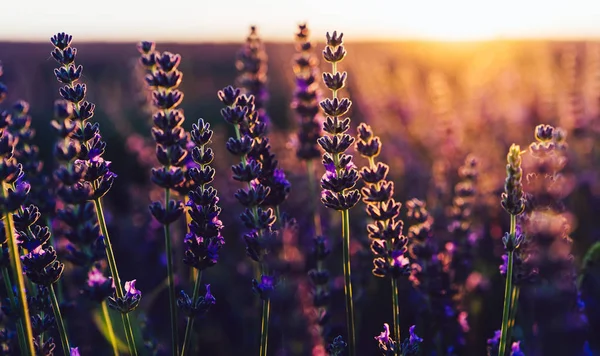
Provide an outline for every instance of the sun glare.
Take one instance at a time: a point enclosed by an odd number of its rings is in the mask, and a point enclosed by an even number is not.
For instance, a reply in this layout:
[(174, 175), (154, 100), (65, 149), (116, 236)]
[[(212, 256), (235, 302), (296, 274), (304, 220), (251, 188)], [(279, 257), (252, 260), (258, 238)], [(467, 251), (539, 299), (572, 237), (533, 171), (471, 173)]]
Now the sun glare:
[[(448, 41), (464, 41), (503, 38), (548, 38), (599, 37), (600, 31), (597, 21), (600, 16), (600, 3), (583, 0), (560, 1), (526, 0), (483, 1), (479, 0), (422, 0), (413, 2), (393, 0), (371, 0), (366, 2), (335, 0), (329, 0), (326, 5), (320, 0), (300, 0), (293, 5), (288, 1), (257, 0), (249, 2), (239, 0), (223, 1), (181, 2), (178, 6), (178, 22), (166, 22), (160, 11), (154, 11), (152, 6), (139, 7), (137, 2), (80, 0), (77, 7), (57, 8), (45, 0), (7, 1), (2, 10), (9, 15), (0, 24), (0, 40), (43, 40), (58, 28), (71, 31), (74, 35), (83, 40), (134, 41), (145, 38), (163, 41), (193, 42), (198, 41), (239, 41), (250, 24), (256, 24), (265, 40), (289, 41), (294, 25), (305, 21), (311, 25), (313, 33), (321, 33), (335, 29), (341, 30), (355, 40), (406, 39), (420, 39)], [(95, 14), (95, 16), (80, 16), (81, 11)], [(66, 29), (63, 18), (70, 18)], [(160, 0), (146, 0), (151, 4)]]

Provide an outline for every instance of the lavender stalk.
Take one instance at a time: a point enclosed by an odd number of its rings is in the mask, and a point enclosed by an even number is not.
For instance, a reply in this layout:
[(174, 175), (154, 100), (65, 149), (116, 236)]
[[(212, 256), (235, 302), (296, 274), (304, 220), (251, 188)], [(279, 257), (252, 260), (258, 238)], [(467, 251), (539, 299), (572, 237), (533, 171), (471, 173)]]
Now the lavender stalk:
[(165, 190), (164, 206), (158, 201), (151, 203), (150, 210), (152, 214), (164, 227), (169, 295), (171, 330), (171, 354), (175, 356), (179, 354), (179, 350), (176, 299), (174, 280), (174, 270), (172, 240), (170, 232), (170, 225), (179, 219), (183, 213), (183, 202), (176, 200), (171, 200), (171, 193), (184, 185), (185, 181), (183, 166), (188, 153), (186, 148), (187, 140), (187, 135), (181, 126), (185, 119), (183, 112), (178, 108), (183, 98), (183, 94), (178, 88), (182, 80), (183, 73), (177, 69), (181, 59), (180, 55), (167, 52), (160, 54), (154, 52), (154, 42), (142, 42), (138, 48), (142, 54), (142, 63), (153, 71), (145, 77), (149, 87), (153, 89), (153, 105), (156, 110), (153, 116), (154, 125), (152, 132), (157, 144), (156, 155), (162, 167), (152, 169), (152, 181)]
[(332, 92), (332, 99), (326, 99), (319, 104), (327, 116), (322, 129), (329, 134), (318, 139), (318, 143), (326, 152), (322, 158), (327, 172), (321, 180), (321, 186), (323, 190), (321, 200), (326, 207), (340, 211), (342, 216), (343, 263), (344, 271), (346, 312), (348, 333), (348, 343), (351, 356), (356, 355), (356, 347), (350, 259), (349, 209), (355, 206), (360, 198), (359, 190), (353, 189), (358, 179), (357, 171), (352, 161), (352, 156), (344, 153), (355, 141), (353, 137), (346, 133), (350, 127), (350, 118), (341, 118), (350, 110), (351, 102), (348, 98), (337, 99), (338, 92), (344, 85), (347, 74), (337, 72), (337, 64), (345, 57), (346, 52), (342, 44), (343, 34), (338, 35), (334, 30), (333, 35), (326, 33), (327, 45), (323, 53), (324, 59), (332, 65), (332, 73), (323, 73), (324, 82)]
[(394, 188), (393, 182), (386, 180), (390, 168), (386, 164), (374, 161), (380, 153), (382, 144), (379, 138), (373, 134), (371, 127), (365, 124), (360, 124), (358, 128), (358, 140), (356, 146), (357, 151), (369, 161), (369, 166), (361, 169), (360, 175), (366, 186), (362, 190), (363, 201), (367, 206), (367, 214), (373, 219), (373, 223), (368, 225), (367, 230), (372, 241), (371, 248), (374, 255), (373, 264), (373, 274), (378, 277), (390, 277), (392, 289), (393, 333), (395, 343), (391, 353), (399, 355), (401, 351), (400, 316), (400, 309), (398, 291), (398, 278), (409, 276), (411, 272), (410, 261), (406, 256), (408, 240), (402, 233), (403, 227), (403, 221), (398, 219), (401, 204), (396, 202), (393, 198)]
[(71, 109), (64, 105), (61, 116), (67, 119), (55, 127), (59, 133), (65, 131), (64, 140), (60, 154), (65, 157), (67, 161), (74, 159), (71, 167), (74, 171), (67, 169), (60, 171), (64, 178), (74, 175), (69, 179), (62, 179), (66, 183), (61, 190), (62, 198), (68, 203), (81, 205), (93, 200), (97, 220), (105, 247), (105, 251), (108, 263), (115, 285), (115, 296), (111, 298), (109, 304), (121, 312), (124, 327), (130, 354), (137, 355), (130, 319), (128, 313), (136, 308), (141, 297), (141, 292), (135, 289), (135, 280), (125, 284), (126, 293), (123, 288), (119, 275), (115, 258), (104, 215), (101, 199), (111, 188), (116, 176), (109, 168), (110, 163), (102, 158), (106, 144), (102, 139), (99, 126), (88, 121), (94, 114), (95, 105), (85, 100), (87, 88), (85, 84), (77, 83), (82, 75), (83, 66), (74, 64), (77, 50), (70, 46), (73, 37), (64, 33), (58, 33), (50, 39), (55, 48), (51, 54), (60, 66), (54, 72), (57, 80), (66, 85), (59, 90), (63, 99), (73, 104)]
[[(227, 143), (227, 148), (229, 152), (240, 158), (240, 163), (232, 166), (233, 178), (238, 181), (246, 183), (246, 189), (239, 189), (234, 196), (246, 208), (240, 217), (244, 224), (250, 231), (243, 236), (246, 243), (246, 254), (254, 261), (258, 263), (257, 278), (252, 281), (254, 291), (263, 300), (261, 326), (260, 356), (266, 356), (268, 343), (268, 332), (270, 313), (270, 297), (274, 287), (274, 277), (268, 269), (266, 258), (270, 250), (270, 240), (273, 236), (272, 229), (276, 219), (272, 208), (263, 206), (269, 196), (278, 200), (286, 194), (277, 194), (271, 196), (272, 188), (263, 183), (271, 180), (260, 180), (264, 176), (262, 159), (266, 155), (256, 155), (257, 152), (263, 151), (268, 154), (268, 141), (264, 139), (266, 124), (260, 120), (254, 104), (254, 96), (241, 95), (241, 90), (229, 86), (218, 92), (219, 99), (226, 107), (221, 110), (221, 114), (226, 121), (234, 126), (236, 136), (229, 139)], [(285, 184), (272, 185), (283, 188)], [(270, 158), (267, 162), (274, 161)], [(285, 193), (284, 189), (279, 193)], [(257, 159), (262, 156), (261, 160)]]
[(214, 180), (215, 170), (209, 165), (214, 159), (213, 151), (208, 145), (213, 134), (209, 124), (200, 119), (197, 124), (192, 124), (191, 139), (195, 146), (192, 150), (193, 161), (199, 166), (190, 168), (187, 173), (192, 186), (188, 196), (188, 213), (190, 220), (188, 227), (189, 231), (184, 240), (186, 249), (183, 262), (197, 271), (191, 299), (185, 292), (181, 290), (181, 296), (178, 301), (178, 305), (188, 317), (181, 354), (181, 356), (185, 356), (190, 342), (194, 323), (196, 319), (204, 316), (216, 301), (210, 290), (210, 285), (206, 285), (206, 292), (205, 296), (199, 296), (200, 287), (203, 271), (215, 265), (218, 261), (220, 251), (225, 242), (221, 232), (223, 226), (219, 218), (221, 210), (218, 204), (219, 199), (216, 191), (210, 184)]
[(506, 281), (504, 299), (504, 305), (498, 356), (505, 356), (508, 347), (510, 342), (510, 335), (512, 327), (514, 323), (510, 323), (510, 316), (517, 312), (510, 309), (515, 306), (518, 292), (513, 289), (513, 274), (514, 254), (522, 241), (522, 237), (516, 235), (516, 219), (525, 209), (521, 179), (522, 179), (521, 156), (520, 147), (513, 144), (510, 148), (507, 157), (507, 177), (505, 183), (505, 191), (502, 195), (502, 206), (510, 215), (510, 229), (508, 234), (503, 237), (503, 241), (507, 254)]
[(317, 82), (318, 73), (317, 60), (312, 52), (313, 46), (309, 39), (309, 30), (306, 24), (301, 24), (296, 35), (296, 48), (298, 52), (294, 59), (294, 64), (293, 68), (296, 79), (296, 89), (292, 106), (299, 118), (299, 131), (297, 135), (297, 145), (296, 156), (305, 162), (307, 173), (311, 212), (313, 216), (314, 227), (316, 236), (322, 236), (322, 231), (320, 217), (316, 204), (312, 199), (315, 195), (315, 160), (321, 157), (321, 153), (317, 141), (321, 134), (321, 128), (318, 102), (321, 96)]
[[(0, 207), (4, 220), (4, 236), (7, 240), (8, 251), (11, 268), (16, 285), (20, 320), (17, 324), (20, 337), (21, 350), (22, 354), (35, 355), (35, 350), (33, 340), (33, 334), (23, 272), (17, 240), (14, 228), (13, 212), (17, 210), (26, 200), (26, 196), (30, 188), (28, 182), (20, 182), (23, 174), (22, 165), (18, 164), (14, 155), (14, 147), (18, 140), (7, 131), (11, 121), (11, 115), (5, 110), (0, 114), (0, 141), (2, 149), (0, 153), (0, 167), (3, 173), (0, 179), (1, 188), (0, 193)], [(0, 82), (0, 103), (4, 100), (6, 93), (6, 87)], [(4, 273), (5, 281), (10, 289), (9, 296), (12, 292), (12, 286)], [(2, 67), (0, 63), (0, 77), (2, 74)]]

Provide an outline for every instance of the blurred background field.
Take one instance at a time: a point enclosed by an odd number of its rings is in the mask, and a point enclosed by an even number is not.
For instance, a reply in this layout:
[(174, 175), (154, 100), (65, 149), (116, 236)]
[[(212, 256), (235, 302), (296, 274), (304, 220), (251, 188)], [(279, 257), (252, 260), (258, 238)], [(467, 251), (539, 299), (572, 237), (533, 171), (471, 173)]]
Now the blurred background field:
[[(360, 122), (370, 123), (384, 144), (382, 160), (390, 165), (398, 202), (414, 197), (425, 199), (436, 220), (436, 231), (443, 237), (449, 223), (447, 213), (458, 177), (457, 171), (469, 153), (477, 156), (479, 163), (477, 206), (481, 220), (475, 224), (479, 255), (472, 288), (472, 324), (467, 355), (478, 355), (500, 324), (503, 281), (497, 269), (502, 251), (501, 235), (507, 230), (508, 218), (501, 210), (499, 198), (505, 176), (505, 155), (511, 142), (527, 146), (533, 139), (533, 128), (542, 122), (567, 129), (570, 151), (568, 208), (573, 215), (573, 253), (578, 265), (589, 245), (600, 240), (600, 163), (600, 42), (523, 40), (463, 42), (405, 41), (355, 42), (348, 37), (348, 56), (339, 68), (350, 73), (347, 93), (352, 100), (352, 133)], [(77, 62), (85, 67), (83, 81), (88, 85), (88, 99), (96, 104), (95, 120), (100, 122), (107, 149), (106, 156), (118, 177), (111, 192), (105, 198), (112, 237), (122, 276), (126, 280), (137, 278), (144, 297), (137, 315), (147, 314), (150, 328), (158, 341), (168, 339), (167, 293), (161, 286), (166, 276), (161, 227), (153, 222), (147, 208), (150, 200), (162, 194), (151, 185), (149, 172), (155, 161), (149, 110), (135, 43), (84, 43), (76, 40)], [(159, 42), (156, 49), (181, 54), (186, 130), (200, 117), (213, 124), (217, 175), (215, 185), (220, 193), (226, 243), (220, 263), (204, 275), (218, 301), (213, 310), (197, 324), (203, 355), (245, 355), (244, 350), (256, 347), (258, 314), (254, 304), (238, 216), (241, 209), (232, 196), (238, 186), (231, 178), (229, 166), (234, 162), (224, 148), (229, 128), (221, 118), (217, 91), (236, 81), (235, 56), (242, 43), (183, 44)], [(306, 258), (311, 247), (308, 215), (302, 209), (307, 203), (305, 169), (295, 155), (296, 116), (290, 106), (294, 88), (294, 75), (291, 66), (295, 48), (291, 42), (267, 42), (269, 103), (267, 109), (272, 119), (270, 135), (274, 151), (292, 182), (292, 193), (281, 209), (299, 220), (299, 233), (291, 254), (286, 255), (296, 276), (302, 276), (310, 265)], [(53, 166), (51, 151), (54, 137), (48, 133), (53, 101), (58, 97), (49, 43), (4, 42), (0, 44), (0, 55), (5, 71), (4, 81), (10, 89), (7, 103), (22, 99), (30, 101), (34, 127), (47, 170)], [(389, 315), (389, 286), (370, 274), (372, 256), (364, 247), (366, 215), (361, 207), (352, 210), (353, 262), (358, 315), (360, 355), (376, 355), (376, 346), (372, 341)], [(308, 327), (307, 293), (301, 285), (290, 285), (280, 292), (273, 303), (272, 355), (307, 355), (316, 353)], [(85, 340), (92, 338), (103, 345), (85, 305), (78, 305), (69, 312), (70, 327), (76, 325), (83, 331), (72, 335), (73, 343), (80, 346), (83, 355), (96, 354)], [(341, 276), (339, 228), (339, 217), (323, 208), (326, 229), (334, 254), (328, 265), (335, 275)], [(340, 277), (334, 279), (334, 334), (343, 333), (343, 284)], [(183, 245), (176, 242), (176, 261), (180, 261)], [(313, 40), (323, 41), (323, 33), (313, 33)], [(359, 167), (367, 162), (356, 158)], [(186, 270), (180, 262), (179, 271)]]

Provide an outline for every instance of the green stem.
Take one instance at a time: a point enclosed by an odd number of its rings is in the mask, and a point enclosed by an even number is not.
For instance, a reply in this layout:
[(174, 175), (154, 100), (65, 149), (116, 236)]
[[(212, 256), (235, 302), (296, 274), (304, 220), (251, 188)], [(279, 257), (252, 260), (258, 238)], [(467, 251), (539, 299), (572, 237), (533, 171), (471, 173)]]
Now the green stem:
[(113, 350), (113, 354), (116, 356), (120, 355), (119, 354), (116, 336), (115, 335), (114, 330), (109, 312), (106, 301), (103, 301), (101, 304), (102, 311), (105, 321), (110, 342)]
[[(176, 296), (174, 282), (173, 264), (172, 247), (169, 225), (168, 223), (164, 227), (165, 242), (167, 259), (167, 267), (169, 290), (170, 314), (172, 349), (172, 355), (175, 356), (179, 355), (178, 348), (178, 332), (177, 317)], [(168, 210), (168, 206), (170, 199), (170, 188), (165, 188), (165, 205)]]
[[(13, 311), (16, 311), (17, 307), (15, 303), (15, 295), (13, 291), (10, 279), (9, 271), (6, 267), (2, 267), (2, 276), (5, 286), (9, 300), (10, 306)], [(23, 355), (26, 348), (25, 343), (25, 335), (24, 331), (23, 326), (20, 319), (15, 322), (16, 323), (18, 335), (18, 340), (21, 352)]]
[[(262, 311), (261, 334), (261, 339), (259, 355), (262, 356), (267, 356), (268, 338), (269, 327), (270, 309), (270, 298), (265, 299), (267, 300), (263, 300)], [(266, 266), (262, 265), (261, 272), (262, 275), (267, 275)]]
[[(402, 344), (401, 336), (400, 323), (400, 310), (399, 306), (398, 285), (398, 280), (392, 276), (391, 280), (392, 290), (393, 313), (394, 337), (398, 346)], [(399, 351), (399, 347), (398, 349), (395, 351)]]
[[(115, 286), (115, 293), (118, 298), (124, 298), (124, 291), (120, 279), (108, 231), (103, 211), (101, 200), (99, 198), (94, 200), (97, 218), (104, 240), (107, 259), (112, 278), (113, 278)], [(129, 315), (122, 313), (122, 319), (130, 355), (137, 356), (137, 352)]]
[(515, 325), (516, 317), (518, 306), (518, 301), (520, 293), (520, 288), (518, 285), (514, 285), (512, 290), (511, 301), (509, 320), (509, 326), (508, 331), (507, 340), (511, 341), (512, 331)]
[[(9, 245), (9, 257), (15, 282), (17, 283), (20, 316), (23, 326), (25, 339), (24, 340), (25, 348), (23, 348), (23, 353), (33, 356), (35, 354), (35, 350), (33, 340), (33, 334), (30, 315), (27, 301), (25, 285), (18, 246), (14, 232), (14, 223), (12, 213), (5, 213), (4, 216), (5, 232)], [(6, 186), (3, 182), (2, 187), (2, 196), (6, 198)]]
[(267, 356), (268, 336), (269, 327), (270, 307), (270, 299), (265, 299), (267, 300), (263, 300), (262, 312), (261, 335), (260, 356)]
[(508, 256), (506, 280), (505, 288), (504, 301), (504, 305), (502, 322), (501, 333), (501, 337), (499, 345), (499, 356), (505, 356), (507, 348), (508, 338), (509, 319), (511, 299), (512, 281), (513, 255), (514, 252), (508, 252)]
[(54, 314), (55, 319), (57, 324), (58, 332), (60, 336), (63, 352), (65, 356), (70, 356), (70, 345), (68, 340), (67, 333), (60, 310), (59, 303), (53, 285), (51, 285), (47, 288), (49, 289), (52, 307)]
[[(187, 322), (184, 337), (184, 339), (181, 351), (181, 356), (185, 356), (188, 346), (189, 342), (191, 341), (191, 337), (193, 329), (194, 320), (195, 320), (194, 316), (189, 316)], [(198, 271), (196, 274), (196, 279), (194, 285), (192, 301), (195, 303), (198, 297), (201, 283), (202, 276), (202, 272)]]
[[(506, 282), (505, 286), (503, 314), (501, 332), (501, 336), (499, 346), (499, 356), (505, 356), (506, 352), (508, 349), (509, 337), (512, 328), (509, 322), (511, 311), (513, 288), (512, 281), (513, 283), (513, 276), (514, 250), (506, 252), (508, 256), (507, 265)], [(514, 242), (510, 244), (514, 244), (516, 229), (516, 215), (511, 215), (509, 238)]]
[(350, 243), (349, 220), (349, 210), (342, 210), (342, 228), (343, 250), (343, 261), (345, 284), (345, 292), (346, 310), (348, 334), (348, 338), (349, 352), (350, 356), (356, 356), (355, 328), (354, 321), (354, 309), (352, 295), (351, 273), (350, 254)]

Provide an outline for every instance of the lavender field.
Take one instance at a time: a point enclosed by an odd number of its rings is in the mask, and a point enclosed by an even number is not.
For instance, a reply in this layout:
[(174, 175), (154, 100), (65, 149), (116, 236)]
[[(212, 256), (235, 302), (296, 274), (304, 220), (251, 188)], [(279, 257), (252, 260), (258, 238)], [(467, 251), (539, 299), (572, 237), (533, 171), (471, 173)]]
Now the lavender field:
[(241, 35), (238, 44), (88, 43), (59, 33), (46, 43), (0, 42), (0, 165), (2, 225), (0, 265), (2, 269), (0, 355), (247, 355), (456, 356), (461, 355), (600, 356), (600, 41), (357, 42), (338, 33), (313, 33), (301, 25), (287, 43), (261, 42), (259, 29)]

